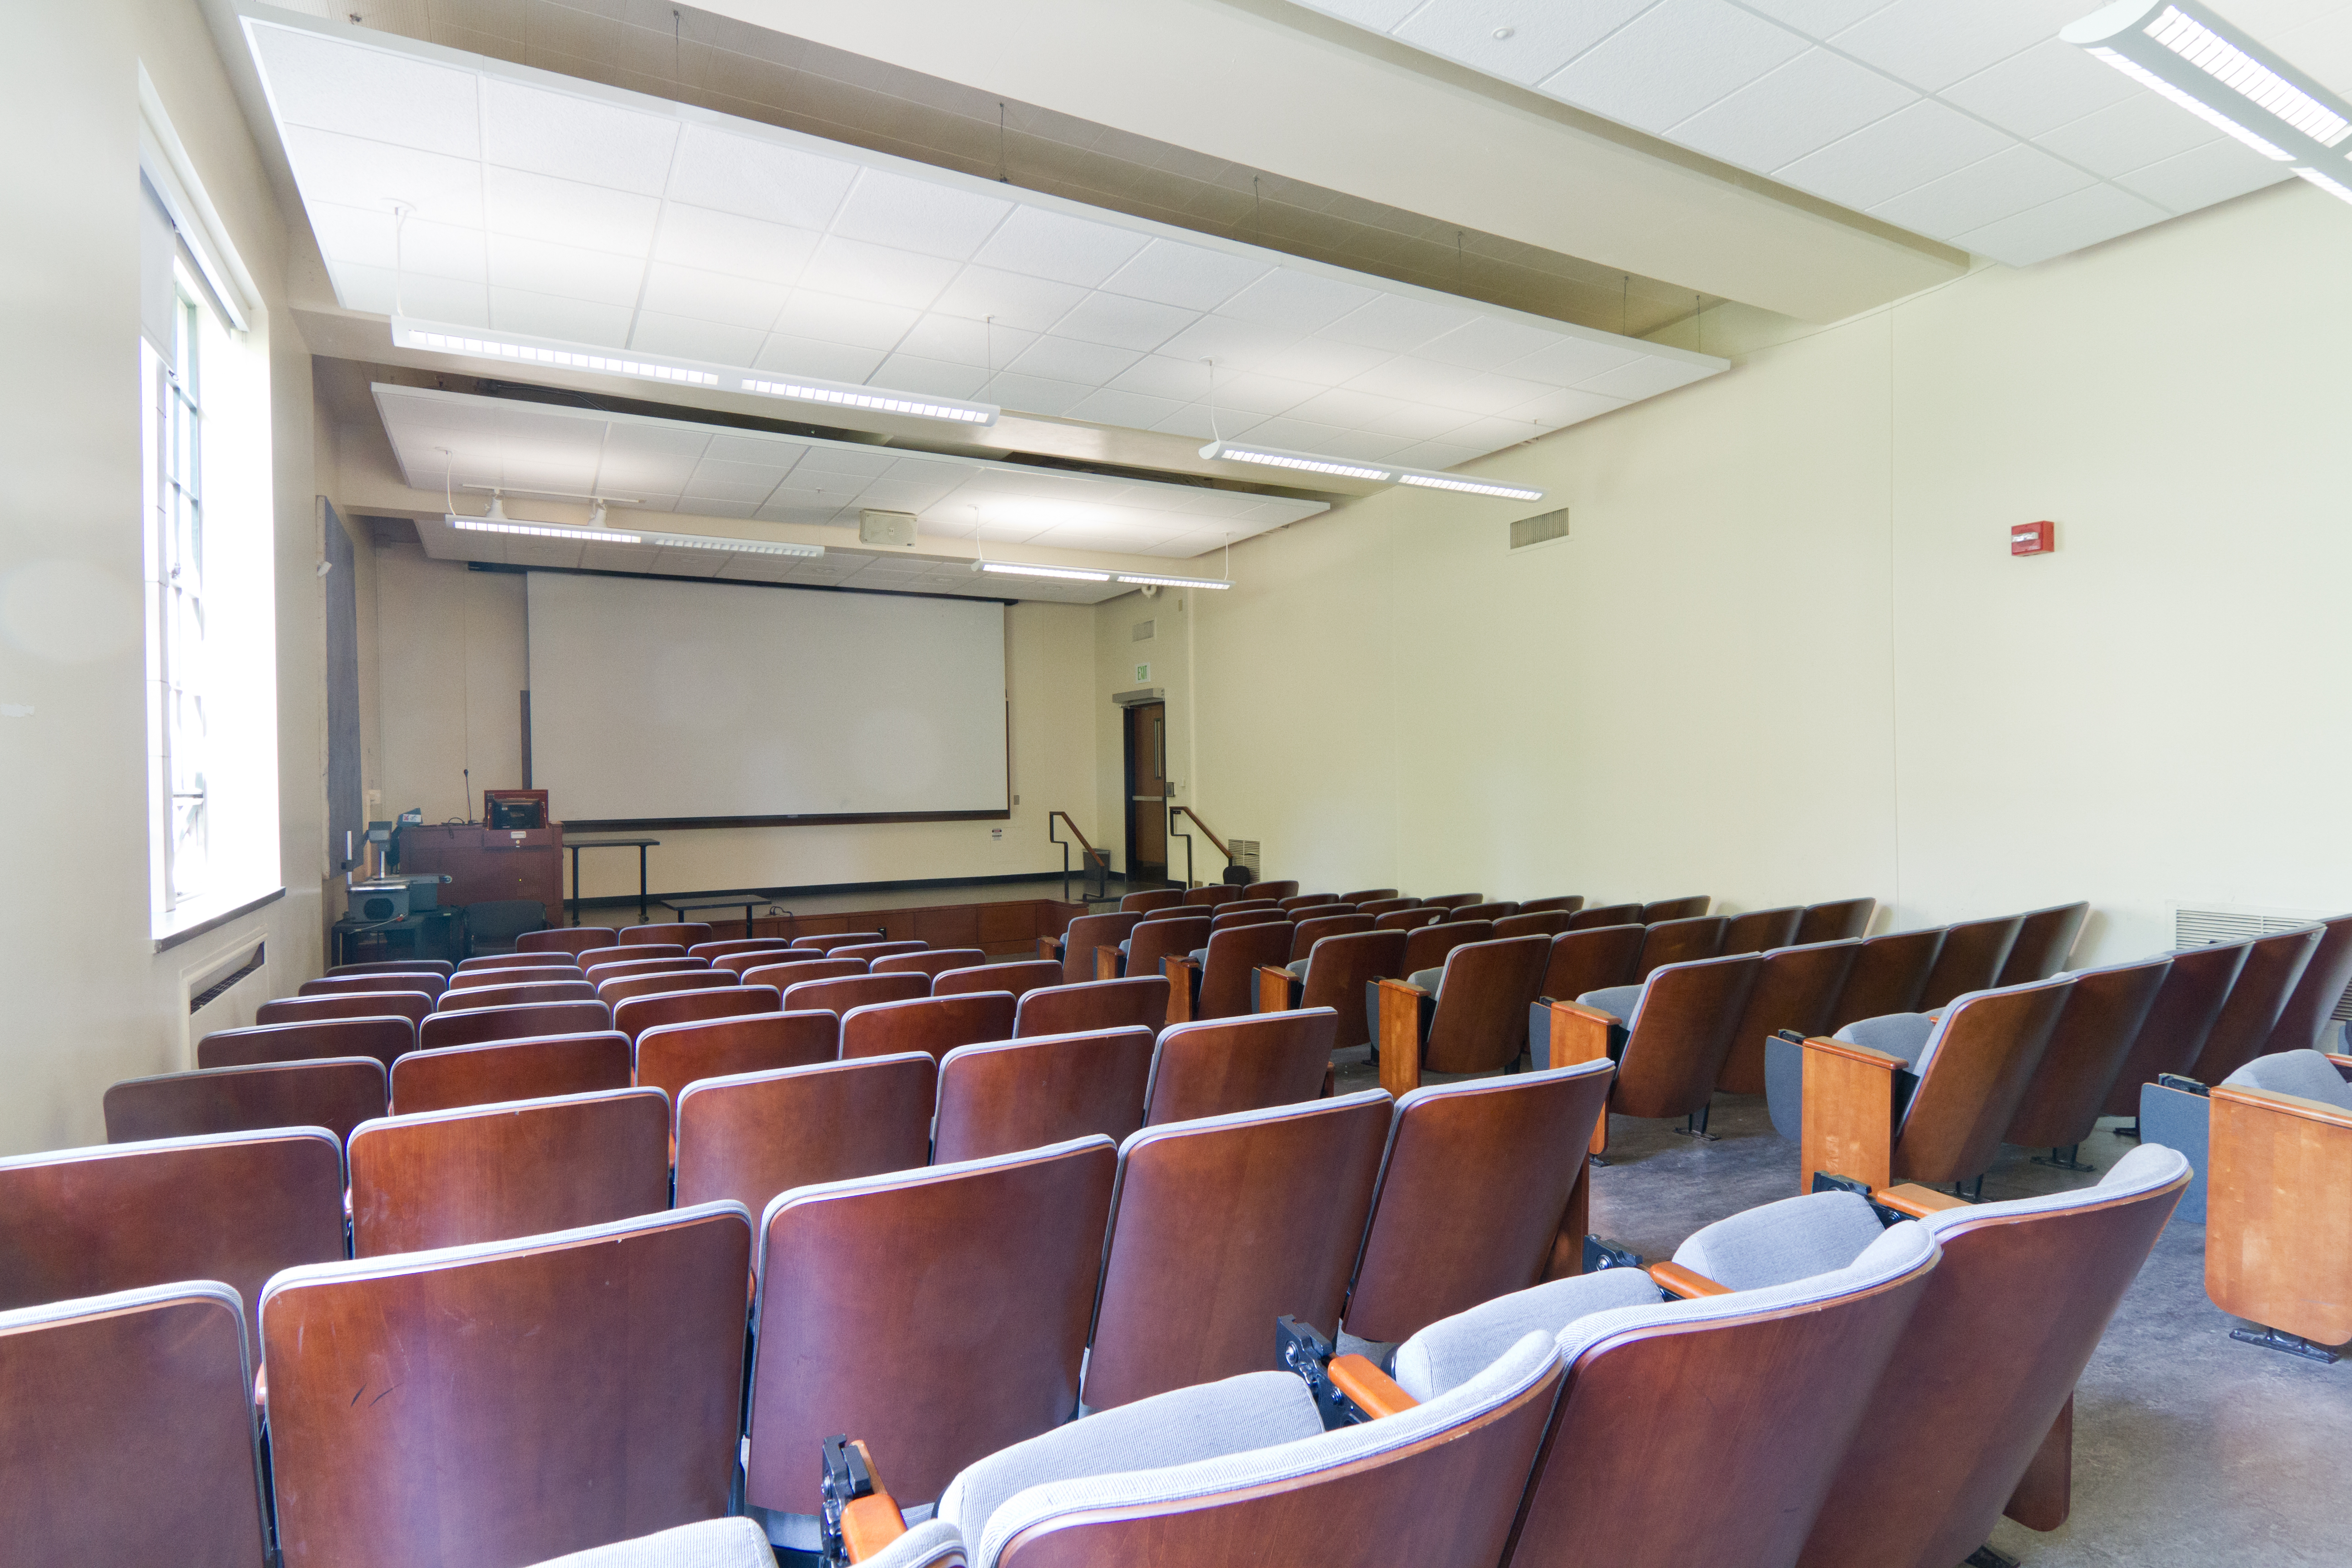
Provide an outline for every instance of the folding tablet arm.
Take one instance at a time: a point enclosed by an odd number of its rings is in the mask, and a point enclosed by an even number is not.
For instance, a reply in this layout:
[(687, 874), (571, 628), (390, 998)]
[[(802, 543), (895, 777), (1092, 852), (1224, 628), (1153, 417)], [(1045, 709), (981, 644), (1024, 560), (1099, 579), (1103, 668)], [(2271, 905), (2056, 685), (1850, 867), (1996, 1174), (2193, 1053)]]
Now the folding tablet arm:
[(1801, 1139), (1801, 1192), (1814, 1192), (1816, 1175), (1831, 1172), (1862, 1184), (1861, 1191), (1874, 1192), (1892, 1185), (1898, 1076), (1911, 1066), (1905, 1059), (1864, 1047), (1822, 1037), (1803, 1038), (1802, 1130)]
[(1170, 998), (1167, 1022), (1171, 1025), (1192, 1021), (1199, 995), (1202, 967), (1188, 955), (1171, 955), (1162, 960), (1162, 973), (1170, 984)]
[(1305, 991), (1305, 978), (1291, 974), (1286, 968), (1276, 965), (1259, 966), (1255, 973), (1255, 1011), (1262, 1013), (1294, 1010), (1301, 1005)]
[[(1549, 1001), (1549, 1045), (1546, 1066), (1559, 1068), (1591, 1060), (1608, 1058), (1622, 1051), (1626, 1026), (1624, 1021), (1604, 1010), (1571, 1001)], [(1591, 1154), (1598, 1156), (1606, 1152), (1610, 1120), (1605, 1108), (1595, 1125), (1589, 1146)]]
[(1422, 1056), (1435, 1008), (1435, 994), (1402, 979), (1383, 978), (1377, 983), (1378, 1016), (1372, 1026), (1379, 1054), (1380, 1084), (1396, 1097), (1420, 1087)]

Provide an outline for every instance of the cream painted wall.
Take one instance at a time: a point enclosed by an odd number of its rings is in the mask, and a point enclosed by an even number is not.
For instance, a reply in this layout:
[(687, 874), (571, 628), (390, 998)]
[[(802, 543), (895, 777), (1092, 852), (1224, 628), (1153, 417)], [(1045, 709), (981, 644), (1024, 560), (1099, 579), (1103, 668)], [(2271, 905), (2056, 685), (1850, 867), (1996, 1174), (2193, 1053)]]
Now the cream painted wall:
[[(268, 944), (266, 980), (283, 991), (320, 966), (323, 875), (322, 626), (309, 356), (283, 310), (284, 225), (198, 8), (181, 0), (88, 0), (72, 5), (17, 7), (0, 62), (0, 132), (19, 150), (0, 173), (11, 242), (0, 247), (0, 339), (9, 345), (0, 416), (0, 819), (9, 824), (5, 861), (10, 895), (0, 919), (0, 984), (11, 997), (0, 1043), (0, 1153), (101, 1141), (100, 1093), (112, 1080), (191, 1066), (187, 985), (261, 937)], [(267, 309), (252, 343), (269, 362), (277, 627), (282, 900), (159, 954), (150, 940), (147, 882), (138, 331), (138, 67), (143, 63)]]
[[(1220, 830), (1265, 840), (1266, 874), (1315, 883), (1618, 899), (1708, 891), (1734, 909), (1872, 892), (1900, 927), (2088, 896), (2090, 955), (2119, 958), (2168, 944), (2172, 900), (2338, 909), (2352, 901), (2352, 828), (2336, 798), (2352, 763), (2340, 605), (2351, 556), (2341, 458), (2352, 314), (2341, 287), (2352, 209), (2303, 187), (2265, 192), (2023, 273), (1993, 268), (1802, 340), (1754, 353), (1727, 374), (1513, 450), (1481, 468), (1544, 484), (1573, 517), (1571, 539), (1515, 553), (1505, 547), (1512, 508), (1393, 490), (1234, 548), (1235, 591), (1199, 597), (1197, 805)], [(2054, 518), (2055, 555), (2011, 559), (2010, 523)]]
[[(1090, 698), (1096, 726), (1094, 810), (1091, 817), (1073, 809), (1084, 832), (1121, 874), (1128, 868), (1124, 712), (1112, 700), (1117, 693), (1149, 687), (1164, 690), (1167, 714), (1167, 765), (1172, 803), (1192, 805), (1196, 784), (1191, 656), (1193, 619), (1191, 593), (1165, 588), (1151, 599), (1134, 592), (1095, 606), (1095, 674)], [(1205, 838), (1194, 837), (1192, 864), (1196, 879), (1212, 883), (1221, 878), (1225, 863)], [(1182, 878), (1185, 851), (1181, 839), (1169, 839), (1168, 847), (1174, 858), (1172, 875)], [(1148, 620), (1154, 623), (1153, 637), (1139, 643), (1132, 637), (1136, 624)], [(1150, 679), (1139, 682), (1134, 670), (1139, 662), (1150, 665)], [(1211, 818), (1222, 837), (1225, 829)]]
[[(1023, 604), (1009, 610), (1006, 626), (1013, 793), (1020, 797), (1009, 820), (728, 829), (661, 829), (647, 868), (655, 893), (1040, 874), (1059, 868), (1059, 853), (1046, 842), (1046, 812), (1082, 807), (1094, 798), (1096, 737), (1087, 704), (1094, 671), (1093, 612), (1081, 606)], [(524, 577), (519, 574), (469, 572), (460, 563), (430, 560), (413, 543), (373, 550), (374, 692), (383, 743), (369, 786), (383, 790), (385, 815), (417, 805), (435, 822), (461, 812), (460, 770), (470, 765), (477, 809), (483, 787), (515, 787), (520, 779), (520, 691), (528, 684)], [(608, 852), (582, 858), (588, 897), (635, 893), (635, 857)], [(562, 781), (536, 777), (562, 817)]]

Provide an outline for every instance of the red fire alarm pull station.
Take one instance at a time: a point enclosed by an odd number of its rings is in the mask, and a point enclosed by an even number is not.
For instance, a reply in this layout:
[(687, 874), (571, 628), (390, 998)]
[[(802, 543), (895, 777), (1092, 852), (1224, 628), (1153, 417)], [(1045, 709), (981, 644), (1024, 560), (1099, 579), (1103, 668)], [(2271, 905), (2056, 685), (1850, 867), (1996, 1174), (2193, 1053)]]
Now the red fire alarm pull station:
[(2033, 555), (2051, 552), (2054, 549), (2054, 523), (2047, 520), (2012, 526), (2010, 536), (2011, 552), (2013, 556)]

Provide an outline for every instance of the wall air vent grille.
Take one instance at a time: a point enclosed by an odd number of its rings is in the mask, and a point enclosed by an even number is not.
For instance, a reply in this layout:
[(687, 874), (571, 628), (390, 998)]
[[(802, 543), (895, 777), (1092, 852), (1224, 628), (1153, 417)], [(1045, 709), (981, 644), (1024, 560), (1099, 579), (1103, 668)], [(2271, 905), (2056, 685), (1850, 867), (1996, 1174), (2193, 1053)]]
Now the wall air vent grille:
[[(2188, 906), (2175, 906), (2175, 947), (2183, 947), (2265, 936), (2328, 919), (2327, 911), (2306, 911), (2267, 907), (2231, 905)], [(2336, 1000), (2329, 1016), (2336, 1021), (2352, 1021), (2352, 986), (2347, 986), (2346, 993)]]
[(1517, 550), (1567, 537), (1570, 531), (1570, 515), (1568, 508), (1562, 508), (1515, 521), (1510, 524), (1509, 549)]
[(1156, 618), (1144, 620), (1135, 624), (1131, 630), (1131, 640), (1138, 642), (1153, 639), (1156, 635)]

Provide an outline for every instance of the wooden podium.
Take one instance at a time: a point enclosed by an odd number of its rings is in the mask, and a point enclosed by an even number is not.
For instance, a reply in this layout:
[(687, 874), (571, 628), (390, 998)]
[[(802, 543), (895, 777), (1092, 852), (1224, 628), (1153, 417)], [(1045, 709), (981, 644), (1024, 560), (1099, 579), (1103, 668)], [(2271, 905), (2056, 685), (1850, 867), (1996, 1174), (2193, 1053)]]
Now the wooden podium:
[(494, 900), (526, 899), (541, 901), (550, 925), (561, 923), (562, 829), (559, 824), (539, 829), (499, 829), (478, 825), (412, 825), (401, 828), (398, 874), (446, 874), (454, 879), (440, 889), (440, 903), (461, 905)]

